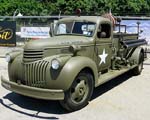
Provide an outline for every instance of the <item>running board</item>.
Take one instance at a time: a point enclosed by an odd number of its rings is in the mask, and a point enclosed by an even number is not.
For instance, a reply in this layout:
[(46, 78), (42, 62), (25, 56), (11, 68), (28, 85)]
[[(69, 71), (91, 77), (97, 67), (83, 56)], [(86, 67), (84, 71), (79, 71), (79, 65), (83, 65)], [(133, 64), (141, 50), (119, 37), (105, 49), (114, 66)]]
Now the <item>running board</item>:
[(135, 64), (135, 66), (124, 68), (123, 68), (119, 70), (110, 70), (106, 73), (100, 75), (98, 79), (98, 85), (97, 83), (96, 87), (114, 78), (121, 75), (122, 74), (126, 73), (127, 72), (137, 66)]

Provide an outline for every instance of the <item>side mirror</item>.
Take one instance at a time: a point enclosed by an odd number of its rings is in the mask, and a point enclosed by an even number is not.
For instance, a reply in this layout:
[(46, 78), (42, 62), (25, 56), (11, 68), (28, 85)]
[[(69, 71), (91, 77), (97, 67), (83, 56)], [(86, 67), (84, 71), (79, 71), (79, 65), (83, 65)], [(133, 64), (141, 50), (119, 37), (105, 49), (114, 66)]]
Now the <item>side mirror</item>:
[(49, 33), (52, 38), (54, 35), (54, 23), (51, 23), (50, 25), (50, 29)]

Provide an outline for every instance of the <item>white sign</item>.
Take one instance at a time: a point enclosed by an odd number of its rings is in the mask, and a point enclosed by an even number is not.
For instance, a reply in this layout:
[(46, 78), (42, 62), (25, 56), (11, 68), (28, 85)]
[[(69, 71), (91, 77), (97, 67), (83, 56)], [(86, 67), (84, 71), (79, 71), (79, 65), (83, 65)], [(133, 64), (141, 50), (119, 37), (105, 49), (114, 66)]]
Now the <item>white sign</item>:
[(50, 31), (50, 27), (21, 27), (21, 37), (24, 38), (50, 38), (49, 31)]

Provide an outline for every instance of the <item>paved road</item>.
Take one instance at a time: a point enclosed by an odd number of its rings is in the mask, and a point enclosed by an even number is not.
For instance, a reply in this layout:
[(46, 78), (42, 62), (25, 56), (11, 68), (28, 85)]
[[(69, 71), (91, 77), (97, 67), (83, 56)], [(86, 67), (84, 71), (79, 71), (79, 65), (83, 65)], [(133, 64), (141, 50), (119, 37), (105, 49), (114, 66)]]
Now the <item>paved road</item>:
[[(94, 94), (91, 101), (88, 106), (87, 106), (81, 110), (75, 112), (69, 113), (68, 113), (62, 109), (57, 101), (47, 101), (29, 98), (28, 97), (24, 97), (6, 90), (0, 86), (0, 119), (3, 120), (37, 120), (41, 119), (56, 120), (149, 120), (150, 118), (150, 59), (148, 59), (144, 64), (144, 68), (142, 74), (139, 76), (133, 76), (130, 74), (125, 74), (95, 89)], [(5, 58), (0, 58), (0, 75), (6, 75), (7, 73), (7, 64), (4, 59)]]

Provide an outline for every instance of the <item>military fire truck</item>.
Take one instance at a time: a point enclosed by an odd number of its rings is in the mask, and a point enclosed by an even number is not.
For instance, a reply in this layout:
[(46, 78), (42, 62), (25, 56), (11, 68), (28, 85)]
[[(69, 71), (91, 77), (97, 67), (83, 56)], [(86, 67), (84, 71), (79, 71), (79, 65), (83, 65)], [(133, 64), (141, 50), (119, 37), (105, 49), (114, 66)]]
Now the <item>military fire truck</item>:
[[(1, 76), (1, 83), (3, 87), (9, 90), (22, 95), (40, 99), (51, 100), (59, 100), (61, 105), (66, 109), (70, 111), (78, 110), (82, 108), (87, 105), (93, 93), (93, 89), (106, 82), (130, 70), (132, 71), (134, 75), (139, 75), (143, 68), (143, 63), (145, 54), (145, 50), (140, 46), (146, 44), (145, 39), (139, 39), (138, 37), (139, 33), (127, 33), (125, 30), (124, 32), (120, 30), (118, 32), (114, 31), (114, 26), (110, 20), (106, 18), (97, 16), (79, 16), (77, 17), (73, 17), (60, 19), (57, 23), (54, 30), (50, 31), (51, 38), (38, 40), (30, 41), (25, 45), (23, 51), (13, 51), (7, 54), (6, 59), (8, 63), (8, 68), (9, 80), (6, 79), (5, 76)], [(119, 29), (122, 26), (119, 24)]]

